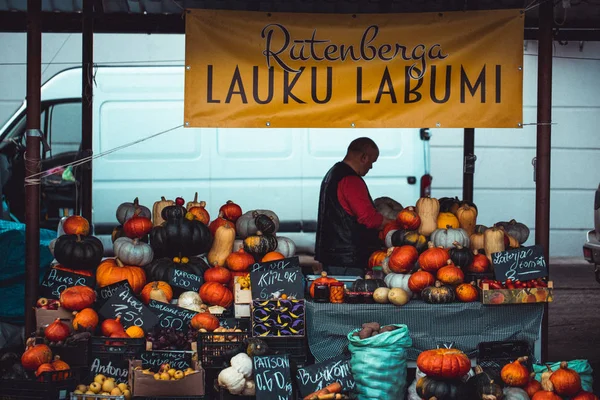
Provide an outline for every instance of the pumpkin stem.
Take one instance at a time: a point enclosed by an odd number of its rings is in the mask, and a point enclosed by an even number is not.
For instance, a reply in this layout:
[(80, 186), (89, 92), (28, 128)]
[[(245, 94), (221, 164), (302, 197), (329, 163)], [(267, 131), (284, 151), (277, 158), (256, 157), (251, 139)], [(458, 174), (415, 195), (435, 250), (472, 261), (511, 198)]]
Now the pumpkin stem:
[(196, 203), (198, 199), (198, 192), (195, 192), (194, 198), (193, 202)]
[(138, 197), (136, 197), (133, 202), (134, 207), (137, 209), (139, 205), (139, 201)]
[(115, 258), (115, 262), (118, 267), (124, 267), (124, 265), (122, 261), (118, 258)]
[(428, 248), (432, 248), (435, 247), (432, 241), (429, 241), (428, 244)]
[(473, 369), (475, 374), (477, 375), (483, 373), (483, 369), (480, 365), (476, 365)]
[(206, 206), (206, 202), (204, 201), (200, 201), (200, 203), (199, 203), (201, 208), (205, 208)]
[(132, 243), (135, 245), (138, 245), (139, 243), (139, 238), (134, 238)]
[(75, 235), (77, 236), (77, 242), (81, 242), (81, 235), (79, 234)]
[(161, 201), (164, 201), (162, 202), (167, 201), (165, 197), (163, 196), (161, 196)]
[(560, 368), (563, 369), (568, 369), (568, 363), (566, 361), (562, 361), (560, 364)]
[(509, 225), (510, 223), (512, 225), (517, 223), (518, 222), (514, 219), (512, 219), (509, 221)]
[(436, 288), (438, 288), (442, 286), (442, 283), (438, 280), (436, 280), (435, 285)]
[(226, 204), (232, 204), (235, 203), (231, 200), (227, 200)]
[(461, 249), (463, 249), (463, 247), (459, 242), (455, 241), (453, 243), (454, 247), (455, 247), (460, 250)]
[(516, 361), (522, 364), (522, 363), (526, 363), (528, 359), (528, 356), (522, 356), (524, 357), (519, 357)]

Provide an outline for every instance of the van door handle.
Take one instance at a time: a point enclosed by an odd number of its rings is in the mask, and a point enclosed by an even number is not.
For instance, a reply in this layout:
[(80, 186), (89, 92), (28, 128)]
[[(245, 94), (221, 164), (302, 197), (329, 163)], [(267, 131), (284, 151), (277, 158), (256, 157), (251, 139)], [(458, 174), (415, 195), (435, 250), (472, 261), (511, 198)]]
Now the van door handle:
[(416, 184), (417, 180), (416, 177), (412, 176), (408, 176), (410, 177), (407, 177), (407, 180), (408, 184), (412, 185)]

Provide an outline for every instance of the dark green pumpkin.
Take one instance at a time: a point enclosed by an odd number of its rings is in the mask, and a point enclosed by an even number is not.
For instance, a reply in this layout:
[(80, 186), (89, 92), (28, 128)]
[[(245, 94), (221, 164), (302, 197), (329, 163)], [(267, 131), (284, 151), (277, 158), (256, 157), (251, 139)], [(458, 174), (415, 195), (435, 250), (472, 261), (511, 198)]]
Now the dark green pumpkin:
[(404, 230), (396, 230), (392, 235), (391, 242), (392, 246), (397, 246), (409, 245), (415, 247), (419, 253), (421, 253), (428, 248), (427, 239), (425, 236), (421, 235), (416, 231)]
[(439, 304), (450, 303), (455, 300), (455, 293), (452, 287), (447, 285), (443, 285), (440, 281), (436, 281), (435, 285), (427, 287), (421, 291), (421, 296), (422, 300), (428, 303), (433, 304)]
[(454, 241), (454, 247), (450, 248), (448, 252), (453, 263), (458, 266), (465, 268), (469, 266), (473, 261), (474, 256), (472, 250), (468, 247), (464, 247)]
[(377, 288), (382, 287), (387, 287), (384, 281), (380, 279), (362, 279), (362, 278), (354, 281), (352, 285), (352, 292), (374, 292)]
[(438, 200), (440, 208), (440, 212), (452, 212), (453, 207), (454, 208), (458, 208), (460, 205), (460, 200), (456, 197), (442, 197), (438, 199)]
[(210, 250), (212, 243), (212, 236), (208, 227), (200, 221), (184, 219), (168, 219), (163, 225), (154, 227), (150, 234), (150, 244), (152, 247), (156, 258), (182, 256), (193, 256), (206, 253)]
[(103, 257), (104, 249), (101, 241), (97, 238), (93, 236), (69, 235), (62, 235), (57, 238), (54, 249), (54, 256), (59, 264), (67, 268), (76, 269), (93, 270), (99, 265)]
[(426, 399), (436, 398), (438, 400), (470, 400), (472, 396), (469, 391), (462, 382), (451, 380), (437, 380), (426, 376), (419, 379), (416, 386), (416, 392), (421, 398)]
[(209, 265), (205, 262), (203, 258), (197, 257), (190, 257), (188, 263), (177, 262), (173, 261), (173, 258), (165, 257), (161, 258), (155, 259), (144, 267), (147, 277), (147, 281), (161, 281), (170, 282), (170, 271), (176, 269), (196, 275), (200, 278), (201, 284), (203, 281), (204, 272), (209, 269)]
[(255, 235), (251, 235), (244, 239), (243, 244), (244, 250), (254, 256), (257, 261), (267, 253), (276, 250), (278, 244), (277, 239), (274, 235), (268, 234)]
[(471, 377), (467, 382), (467, 385), (469, 385), (475, 393), (478, 399), (486, 398), (493, 396), (498, 400), (503, 399), (503, 390), (501, 385), (495, 382), (501, 382), (500, 377), (496, 378), (484, 370), (481, 366), (478, 365), (474, 367), (475, 376)]
[(276, 224), (271, 216), (265, 214), (259, 213), (255, 211), (253, 214), (255, 224), (258, 230), (257, 235), (258, 233), (265, 234), (274, 234), (277, 228)]
[(163, 208), (161, 211), (161, 217), (166, 221), (173, 219), (182, 219), (184, 218), (187, 211), (185, 207), (177, 205), (171, 205), (173, 206), (168, 206)]

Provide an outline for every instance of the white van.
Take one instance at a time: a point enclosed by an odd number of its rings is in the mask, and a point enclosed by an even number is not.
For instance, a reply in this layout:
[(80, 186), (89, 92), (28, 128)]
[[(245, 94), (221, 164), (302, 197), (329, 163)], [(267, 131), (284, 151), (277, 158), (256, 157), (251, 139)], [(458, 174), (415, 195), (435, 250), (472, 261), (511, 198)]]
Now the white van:
[[(423, 192), (428, 192), (431, 182), (429, 171), (429, 137), (427, 129), (243, 129), (183, 128), (184, 67), (118, 67), (100, 66), (94, 70), (93, 124), (93, 152), (96, 156), (122, 146), (128, 146), (93, 160), (93, 223), (96, 236), (107, 237), (116, 225), (115, 210), (120, 203), (138, 198), (140, 203), (149, 207), (163, 196), (170, 199), (180, 196), (189, 202), (197, 191), (201, 200), (205, 200), (212, 219), (216, 217), (219, 207), (228, 200), (233, 200), (245, 210), (257, 208), (272, 209), (281, 219), (281, 233), (295, 240), (301, 251), (313, 252), (320, 183), (327, 170), (343, 157), (350, 141), (359, 136), (370, 136), (380, 147), (380, 157), (366, 179), (373, 198), (388, 196), (405, 205), (414, 204)], [(60, 72), (43, 85), (41, 94), (42, 104), (41, 127), (52, 150), (43, 151), (42, 171), (76, 160), (81, 140), (81, 68), (75, 68)], [(22, 157), (25, 144), (25, 102), (0, 130), (0, 153), (5, 153), (12, 164), (12, 177), (3, 190), (14, 216), (21, 221), (24, 215)], [(76, 184), (60, 180), (60, 169), (54, 182), (43, 180), (42, 224), (54, 229), (62, 213), (70, 213), (75, 206)], [(154, 137), (149, 137), (175, 127), (179, 128)], [(58, 192), (58, 200), (49, 201)]]

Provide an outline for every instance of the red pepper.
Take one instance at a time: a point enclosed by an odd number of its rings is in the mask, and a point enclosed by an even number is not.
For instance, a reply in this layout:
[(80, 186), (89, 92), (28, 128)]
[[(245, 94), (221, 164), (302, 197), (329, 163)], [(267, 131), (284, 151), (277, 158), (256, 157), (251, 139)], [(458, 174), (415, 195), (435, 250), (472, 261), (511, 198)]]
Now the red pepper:
[(515, 289), (516, 285), (513, 283), (512, 279), (507, 279), (505, 285), (506, 283), (506, 288), (509, 289)]
[(502, 289), (502, 286), (500, 282), (496, 281), (491, 281), (489, 284), (491, 289)]
[(535, 280), (530, 280), (529, 282), (530, 288), (537, 288), (539, 285), (537, 281)]
[(537, 281), (538, 287), (548, 287), (547, 283), (541, 278), (538, 278)]

